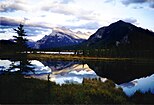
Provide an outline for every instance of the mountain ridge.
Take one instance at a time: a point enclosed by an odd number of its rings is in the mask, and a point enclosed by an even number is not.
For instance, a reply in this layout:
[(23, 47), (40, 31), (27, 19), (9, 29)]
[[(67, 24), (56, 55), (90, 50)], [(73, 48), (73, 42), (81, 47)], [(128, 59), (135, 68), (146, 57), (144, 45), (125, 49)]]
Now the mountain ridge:
[(145, 43), (150, 43), (152, 44), (148, 44), (150, 48), (150, 45), (153, 45), (154, 39), (154, 32), (150, 31), (149, 30), (138, 27), (130, 23), (125, 22), (121, 20), (120, 20), (116, 22), (111, 24), (108, 26), (102, 27), (98, 29), (95, 33), (90, 36), (88, 40), (86, 40), (83, 44), (82, 42), (82, 46), (92, 48), (101, 48), (108, 47), (106, 48), (115, 47), (121, 45), (134, 46), (136, 47), (140, 45), (138, 44)]
[(41, 39), (37, 41), (34, 47), (34, 48), (39, 49), (47, 49), (58, 48), (68, 46), (76, 45), (84, 41), (84, 39), (82, 39), (72, 34), (72, 32), (68, 30), (68, 32), (58, 29), (53, 29), (51, 34), (47, 35), (46, 35)]

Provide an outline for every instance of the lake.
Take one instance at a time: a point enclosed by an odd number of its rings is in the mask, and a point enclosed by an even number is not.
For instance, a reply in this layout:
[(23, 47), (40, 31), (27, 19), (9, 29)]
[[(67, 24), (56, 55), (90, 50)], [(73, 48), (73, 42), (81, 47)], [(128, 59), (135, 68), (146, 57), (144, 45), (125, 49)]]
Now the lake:
[[(150, 91), (154, 94), (154, 63), (149, 62), (149, 63), (130, 61), (80, 61), (68, 61), (46, 60), (42, 61), (34, 60), (29, 60), (28, 63), (28, 68), (33, 68), (33, 70), (32, 71), (22, 72), (25, 76), (25, 78), (35, 78), (45, 80), (49, 80), (58, 84), (63, 84), (76, 83), (74, 84), (82, 83), (84, 77), (85, 78), (100, 78), (102, 82), (106, 81), (108, 79), (112, 80), (116, 85), (117, 87), (121, 87), (125, 93), (129, 96), (133, 95), (135, 91), (139, 90), (144, 93)], [(9, 72), (14, 72), (19, 70), (19, 65), (24, 63), (23, 62), (16, 60), (0, 60), (0, 74), (1, 74), (9, 70)]]

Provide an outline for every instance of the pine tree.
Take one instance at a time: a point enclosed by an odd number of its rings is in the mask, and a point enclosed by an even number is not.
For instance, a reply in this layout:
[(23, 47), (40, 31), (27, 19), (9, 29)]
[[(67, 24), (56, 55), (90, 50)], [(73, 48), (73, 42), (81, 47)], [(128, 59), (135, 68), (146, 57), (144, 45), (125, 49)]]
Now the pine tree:
[(24, 32), (24, 27), (23, 29), (24, 25), (20, 24), (18, 27), (18, 29), (14, 29), (15, 32), (16, 30), (17, 36), (13, 36), (15, 39), (17, 46), (16, 45), (17, 49), (16, 50), (20, 52), (25, 51), (27, 50), (27, 46), (26, 42), (28, 41), (25, 37), (27, 36), (25, 30)]

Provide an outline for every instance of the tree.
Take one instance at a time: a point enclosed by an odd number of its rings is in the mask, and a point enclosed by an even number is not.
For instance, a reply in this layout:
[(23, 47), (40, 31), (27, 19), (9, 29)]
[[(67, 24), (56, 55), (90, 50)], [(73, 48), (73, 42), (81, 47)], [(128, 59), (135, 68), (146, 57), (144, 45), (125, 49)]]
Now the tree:
[[(34, 70), (35, 68), (31, 63), (26, 57), (21, 57), (20, 59), (13, 61), (12, 62), (10, 65), (9, 69), (7, 69), (6, 73), (11, 73), (11, 70), (13, 70), (17, 69), (18, 71), (13, 72), (15, 73), (19, 73), (19, 74), (31, 72), (35, 73)], [(16, 64), (17, 61), (19, 61), (19, 64)]]
[(20, 24), (17, 29), (14, 29), (14, 30), (17, 34), (17, 36), (12, 36), (15, 38), (16, 44), (15, 50), (18, 52), (16, 56), (18, 58), (17, 60), (19, 61), (19, 65), (17, 65), (13, 62), (10, 66), (11, 67), (7, 70), (10, 72), (10, 70), (17, 69), (19, 69), (18, 73), (28, 72), (30, 71), (34, 72), (34, 67), (32, 67), (32, 65), (30, 61), (29, 61), (27, 57), (27, 53), (21, 53), (19, 52), (27, 51), (28, 47), (27, 48), (27, 43), (25, 43), (29, 40), (26, 39), (27, 34), (26, 36), (26, 32), (25, 32), (23, 27), (25, 26), (21, 24)]
[(27, 46), (26, 42), (28, 41), (25, 37), (27, 36), (25, 30), (24, 32), (24, 27), (23, 29), (24, 25), (20, 24), (18, 27), (18, 29), (14, 29), (15, 32), (16, 30), (17, 36), (12, 36), (15, 38), (16, 44), (17, 49), (16, 50), (20, 52), (25, 51), (26, 51), (28, 47)]

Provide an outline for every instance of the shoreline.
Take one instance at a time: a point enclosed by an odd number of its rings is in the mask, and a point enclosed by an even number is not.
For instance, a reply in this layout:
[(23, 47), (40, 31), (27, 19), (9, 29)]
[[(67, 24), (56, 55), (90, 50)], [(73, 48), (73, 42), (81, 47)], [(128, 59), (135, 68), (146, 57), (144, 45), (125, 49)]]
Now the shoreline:
[(33, 59), (42, 60), (46, 60), (51, 59), (52, 61), (52, 59), (56, 60), (54, 59), (59, 60), (104, 60), (108, 61), (121, 60), (119, 61), (123, 60), (121, 61), (126, 60), (131, 60), (134, 58), (122, 58), (114, 57), (116, 58), (108, 57), (93, 57), (83, 56), (71, 55), (65, 54), (67, 55), (62, 54), (58, 55), (60, 54), (29, 54), (27, 55), (28, 59)]
[(65, 61), (70, 60), (78, 60), (83, 61), (87, 60), (94, 61), (131, 61), (138, 62), (142, 63), (140, 62), (146, 63), (146, 62), (150, 63), (154, 63), (154, 58), (143, 58), (127, 57), (96, 57), (79, 55), (65, 54), (49, 54), (39, 53), (35, 53), (21, 54), (21, 55), (16, 53), (15, 55), (15, 53), (13, 54), (8, 53), (6, 54), (2, 53), (4, 54), (0, 54), (0, 59), (21, 59), (25, 56), (26, 58), (30, 60), (35, 60), (33, 59), (38, 60), (67, 60)]

